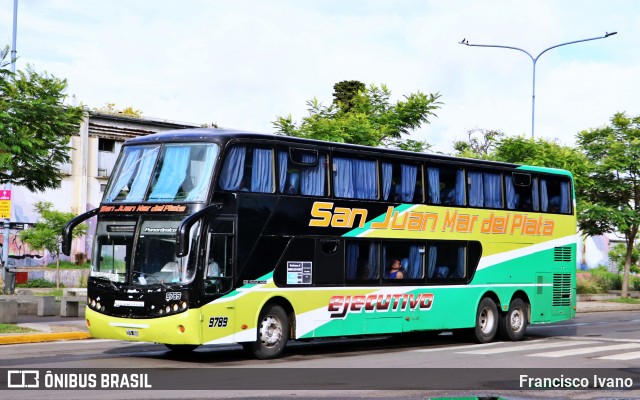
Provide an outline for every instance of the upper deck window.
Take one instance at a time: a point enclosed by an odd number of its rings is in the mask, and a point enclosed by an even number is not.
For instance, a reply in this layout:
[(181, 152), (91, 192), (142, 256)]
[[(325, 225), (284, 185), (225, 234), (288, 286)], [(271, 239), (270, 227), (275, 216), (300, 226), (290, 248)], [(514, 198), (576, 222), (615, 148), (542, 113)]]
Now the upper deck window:
[(373, 160), (360, 159), (340, 157), (333, 157), (333, 178), (334, 192), (336, 197), (361, 199), (378, 199), (378, 194), (377, 163)]
[(384, 162), (381, 164), (382, 182), (382, 196), (383, 200), (398, 202), (416, 203), (422, 201), (422, 179), (421, 166), (409, 164), (392, 163)]
[(104, 197), (104, 202), (134, 202), (147, 201), (154, 202), (193, 201), (203, 201), (206, 196), (218, 150), (217, 145), (213, 144), (173, 144), (130, 146), (124, 148)]
[(521, 211), (539, 211), (538, 180), (537, 176), (526, 173), (515, 173), (505, 175), (505, 188), (507, 209)]
[(223, 164), (219, 180), (219, 185), (221, 189), (235, 191), (245, 191), (265, 193), (272, 193), (274, 190), (274, 169), (273, 150), (269, 148), (264, 148), (242, 145), (234, 145), (228, 152)]
[(464, 170), (461, 168), (449, 167), (429, 166), (427, 170), (428, 188), (427, 192), (428, 196), (428, 201), (430, 204), (445, 205), (465, 205), (465, 193)]
[(281, 193), (291, 195), (320, 196), (326, 195), (326, 154), (314, 150), (298, 149), (291, 148), (289, 152), (283, 151), (278, 151), (279, 176), (278, 185)]
[(501, 178), (501, 174), (497, 173), (470, 171), (468, 173), (468, 182), (469, 206), (473, 207), (496, 208), (502, 208), (503, 206)]
[(571, 203), (570, 184), (568, 179), (564, 178), (545, 176), (541, 176), (540, 181), (540, 187), (541, 209), (544, 212), (567, 214), (571, 213)]

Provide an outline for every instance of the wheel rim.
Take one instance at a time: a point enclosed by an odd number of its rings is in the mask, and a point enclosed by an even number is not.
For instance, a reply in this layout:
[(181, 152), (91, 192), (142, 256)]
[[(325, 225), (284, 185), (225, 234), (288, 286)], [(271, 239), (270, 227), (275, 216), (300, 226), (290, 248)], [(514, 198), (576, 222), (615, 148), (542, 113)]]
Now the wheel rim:
[(480, 329), (483, 334), (489, 334), (493, 329), (495, 325), (495, 317), (490, 307), (484, 307), (481, 311), (479, 317), (479, 325), (478, 323)]
[(263, 320), (260, 329), (260, 333), (261, 341), (264, 345), (268, 347), (272, 347), (279, 343), (283, 336), (283, 330), (279, 320), (273, 316), (266, 316)]
[(515, 332), (519, 332), (522, 328), (524, 324), (524, 316), (523, 311), (519, 308), (517, 308), (512, 311), (511, 315), (510, 320), (511, 329)]

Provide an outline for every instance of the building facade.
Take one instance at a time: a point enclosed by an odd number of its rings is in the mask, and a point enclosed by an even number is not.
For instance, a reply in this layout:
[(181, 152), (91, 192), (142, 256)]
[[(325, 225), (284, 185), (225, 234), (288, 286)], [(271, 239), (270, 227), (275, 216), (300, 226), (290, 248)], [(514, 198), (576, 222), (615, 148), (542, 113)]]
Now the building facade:
[[(41, 251), (31, 249), (19, 239), (19, 231), (38, 221), (39, 215), (34, 209), (34, 204), (39, 201), (47, 201), (53, 203), (54, 209), (79, 215), (98, 206), (122, 145), (128, 139), (168, 130), (198, 127), (198, 125), (157, 119), (132, 117), (87, 111), (78, 133), (71, 138), (71, 162), (59, 166), (64, 177), (59, 188), (47, 190), (43, 192), (32, 192), (23, 187), (15, 186), (11, 187), (11, 220), (9, 232), (8, 267), (18, 267), (39, 266), (52, 261), (49, 256)], [(84, 259), (90, 252), (93, 237), (74, 239), (71, 257), (72, 261)], [(0, 244), (5, 243), (4, 236), (5, 230), (0, 230)], [(89, 235), (91, 235), (93, 221), (89, 220)]]

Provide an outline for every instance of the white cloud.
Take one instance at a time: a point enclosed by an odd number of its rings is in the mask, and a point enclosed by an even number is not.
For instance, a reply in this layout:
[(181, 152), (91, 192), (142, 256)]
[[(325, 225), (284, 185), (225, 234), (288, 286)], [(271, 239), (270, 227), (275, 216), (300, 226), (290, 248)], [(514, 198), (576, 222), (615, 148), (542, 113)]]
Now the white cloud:
[[(640, 56), (632, 50), (640, 32), (636, 22), (640, 5), (631, 0), (542, 2), (518, 1), (364, 1), (220, 1), (70, 1), (33, 2), (22, 0), (19, 5), (18, 68), (28, 63), (69, 80), (69, 91), (90, 108), (110, 102), (143, 110), (145, 116), (198, 123), (215, 121), (223, 127), (273, 132), (271, 122), (279, 115), (292, 114), (296, 120), (307, 114), (305, 102), (315, 96), (326, 103), (331, 101), (333, 83), (347, 79), (388, 85), (396, 98), (415, 91), (441, 92), (444, 105), (435, 118), (414, 135), (450, 152), (452, 140), (464, 139), (469, 128), (499, 129), (508, 134), (531, 134), (531, 59), (512, 50), (473, 48), (456, 43), (465, 37), (474, 43), (510, 45), (526, 49), (534, 55), (554, 44), (601, 35), (608, 31), (619, 30), (618, 36), (549, 50), (538, 62), (536, 81), (536, 136), (558, 137), (568, 144), (579, 130), (605, 125), (616, 110), (640, 115), (640, 103), (633, 89), (638, 87)], [(0, 0), (0, 38), (10, 44), (12, 0)]]

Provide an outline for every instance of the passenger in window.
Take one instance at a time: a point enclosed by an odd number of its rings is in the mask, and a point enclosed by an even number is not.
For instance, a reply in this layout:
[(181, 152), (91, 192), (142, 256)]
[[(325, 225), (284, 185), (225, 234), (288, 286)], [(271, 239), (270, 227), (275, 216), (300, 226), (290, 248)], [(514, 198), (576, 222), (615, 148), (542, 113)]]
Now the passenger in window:
[(549, 201), (549, 212), (555, 213), (559, 213), (560, 211), (560, 196), (553, 196)]
[(242, 178), (239, 190), (242, 191), (249, 191), (249, 190), (246, 185), (245, 180), (246, 179)]
[(217, 278), (221, 276), (220, 273), (220, 269), (218, 264), (215, 260), (211, 259), (208, 266), (207, 271), (207, 278)]
[(391, 265), (389, 273), (389, 279), (403, 279), (404, 275), (402, 271), (400, 259), (394, 259)]

